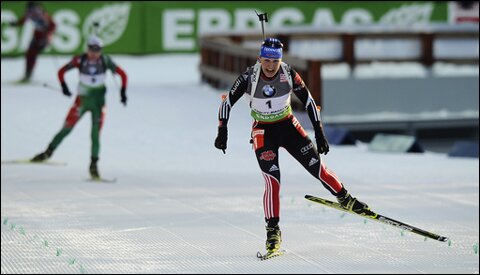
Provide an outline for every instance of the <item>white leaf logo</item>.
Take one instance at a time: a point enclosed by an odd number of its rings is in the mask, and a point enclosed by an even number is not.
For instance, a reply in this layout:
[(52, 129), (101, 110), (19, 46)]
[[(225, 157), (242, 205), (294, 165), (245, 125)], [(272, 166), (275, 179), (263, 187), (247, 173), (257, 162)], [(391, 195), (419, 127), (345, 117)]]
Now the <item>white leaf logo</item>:
[[(107, 5), (99, 9), (94, 10), (86, 19), (83, 26), (83, 34), (86, 39), (93, 34), (95, 34), (103, 40), (104, 46), (112, 44), (122, 36), (128, 23), (131, 5), (128, 1), (127, 3), (122, 3)], [(98, 23), (98, 27), (94, 27), (95, 23)]]
[(431, 18), (434, 7), (432, 3), (428, 2), (424, 4), (416, 4), (402, 5), (401, 7), (392, 9), (382, 16), (380, 20), (379, 19), (380, 24), (385, 25), (410, 26), (417, 24), (428, 24)]

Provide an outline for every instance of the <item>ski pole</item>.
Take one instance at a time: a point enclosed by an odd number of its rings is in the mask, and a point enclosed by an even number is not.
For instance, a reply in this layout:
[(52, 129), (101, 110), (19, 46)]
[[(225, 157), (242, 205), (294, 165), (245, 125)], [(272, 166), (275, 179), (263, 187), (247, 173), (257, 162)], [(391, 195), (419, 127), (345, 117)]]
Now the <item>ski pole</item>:
[(99, 22), (98, 21), (94, 21), (92, 25), (93, 25), (93, 35), (98, 36), (98, 29), (100, 26)]
[(260, 23), (261, 21), (262, 31), (263, 39), (265, 42), (266, 37), (264, 29), (264, 22), (268, 22), (268, 18), (267, 13), (258, 14), (256, 10), (255, 11), (255, 12), (259, 18)]
[(44, 83), (46, 82), (40, 84), (42, 84), (42, 87), (58, 92), (62, 92), (59, 88), (52, 85), (48, 83)]

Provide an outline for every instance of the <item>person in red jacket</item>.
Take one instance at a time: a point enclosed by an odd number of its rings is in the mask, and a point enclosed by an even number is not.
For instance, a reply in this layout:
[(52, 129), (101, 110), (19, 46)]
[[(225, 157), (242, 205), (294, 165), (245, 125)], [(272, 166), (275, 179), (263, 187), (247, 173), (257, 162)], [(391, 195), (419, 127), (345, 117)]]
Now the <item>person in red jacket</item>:
[(31, 159), (32, 162), (40, 162), (45, 161), (52, 156), (54, 151), (71, 131), (82, 116), (87, 112), (91, 112), (92, 116), (92, 122), (91, 139), (92, 143), (91, 150), (91, 161), (89, 170), (92, 179), (101, 179), (96, 165), (99, 159), (100, 143), (100, 131), (104, 122), (106, 88), (105, 83), (108, 69), (113, 73), (120, 75), (122, 82), (120, 93), (121, 103), (126, 107), (127, 99), (126, 92), (127, 80), (127, 76), (124, 70), (115, 63), (109, 56), (102, 53), (103, 43), (101, 39), (95, 36), (91, 36), (87, 42), (88, 49), (86, 53), (73, 57), (71, 61), (58, 70), (58, 77), (62, 88), (63, 94), (70, 97), (72, 95), (64, 79), (64, 74), (68, 71), (75, 68), (79, 70), (80, 75), (79, 79), (78, 92), (73, 105), (68, 113), (62, 128), (55, 136), (50, 143), (45, 151), (38, 154)]
[(16, 22), (11, 22), (10, 25), (15, 26), (22, 26), (27, 20), (31, 20), (34, 24), (34, 33), (28, 49), (25, 55), (26, 59), (25, 75), (21, 82), (28, 82), (30, 79), (38, 56), (47, 46), (50, 42), (54, 31), (55, 31), (56, 25), (52, 19), (39, 2), (29, 1), (24, 15)]

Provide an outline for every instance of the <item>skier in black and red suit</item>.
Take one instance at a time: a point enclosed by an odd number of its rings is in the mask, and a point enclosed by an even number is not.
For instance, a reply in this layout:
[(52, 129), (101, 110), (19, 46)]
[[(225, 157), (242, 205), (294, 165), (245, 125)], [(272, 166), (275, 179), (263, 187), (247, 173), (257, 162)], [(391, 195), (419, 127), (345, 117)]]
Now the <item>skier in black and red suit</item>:
[[(324, 133), (320, 115), (315, 102), (300, 75), (286, 63), (282, 62), (282, 54), (283, 44), (277, 38), (267, 38), (262, 45), (258, 62), (239, 76), (220, 106), (218, 118), (219, 118), (218, 134), (215, 143), (215, 147), (224, 151), (227, 147), (227, 125), (231, 108), (245, 93), (249, 97), (251, 112), (254, 121), (252, 129), (252, 138), (254, 150), (265, 181), (263, 203), (267, 234), (266, 249), (268, 253), (273, 253), (279, 250), (281, 242), (281, 233), (278, 225), (280, 214), (280, 172), (278, 159), (279, 147), (283, 147), (298, 161), (304, 166), (306, 170), (321, 182), (326, 189), (336, 196), (340, 204), (345, 208), (360, 214), (369, 208), (366, 204), (351, 196), (337, 176), (326, 167), (319, 154), (327, 154), (329, 150), (329, 145)], [(307, 111), (315, 132), (316, 148), (306, 132), (292, 113), (291, 98), (292, 93), (298, 97)]]

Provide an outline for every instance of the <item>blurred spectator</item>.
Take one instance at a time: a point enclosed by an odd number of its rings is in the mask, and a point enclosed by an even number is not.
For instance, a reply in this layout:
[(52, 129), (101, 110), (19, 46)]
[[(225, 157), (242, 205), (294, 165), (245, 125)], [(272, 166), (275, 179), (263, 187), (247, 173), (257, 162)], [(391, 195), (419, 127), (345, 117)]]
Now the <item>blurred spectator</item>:
[(51, 38), (56, 26), (49, 14), (44, 10), (43, 6), (39, 2), (29, 1), (27, 4), (26, 10), (23, 16), (16, 22), (11, 22), (10, 25), (14, 26), (18, 26), (23, 25), (29, 18), (34, 24), (35, 30), (33, 36), (28, 49), (25, 55), (26, 59), (25, 75), (21, 82), (27, 82), (31, 79), (32, 72), (36, 62), (37, 57), (46, 47), (50, 42)]
[(449, 14), (450, 12), (450, 22), (455, 24), (462, 23), (479, 23), (479, 1), (452, 1), (451, 4)]

